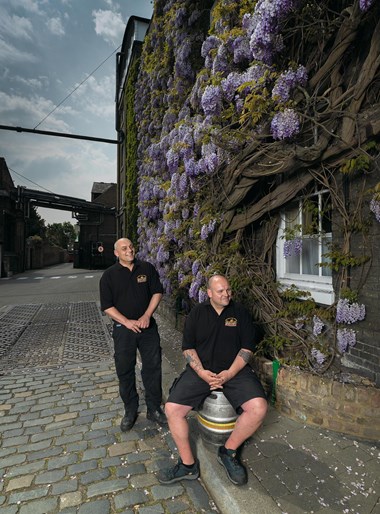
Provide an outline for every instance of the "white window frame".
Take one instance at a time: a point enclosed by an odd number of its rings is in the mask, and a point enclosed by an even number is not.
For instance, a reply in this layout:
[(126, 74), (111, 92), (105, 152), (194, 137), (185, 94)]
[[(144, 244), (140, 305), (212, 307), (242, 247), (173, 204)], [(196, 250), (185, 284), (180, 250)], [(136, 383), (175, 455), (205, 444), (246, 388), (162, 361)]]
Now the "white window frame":
[[(297, 289), (310, 292), (311, 296), (317, 303), (325, 305), (332, 305), (335, 300), (335, 294), (333, 288), (332, 276), (322, 276), (322, 267), (319, 267), (319, 275), (315, 275), (286, 272), (286, 261), (284, 253), (286, 214), (290, 209), (285, 208), (281, 213), (281, 220), (276, 243), (276, 265), (277, 279), (281, 289), (285, 289), (293, 285), (297, 287)], [(302, 201), (306, 198), (310, 198), (318, 196), (318, 203), (321, 211), (322, 195), (329, 190), (321, 190), (303, 197), (299, 199), (299, 224), (302, 225)], [(319, 256), (321, 261), (322, 246), (321, 235), (318, 235), (319, 241)], [(319, 222), (321, 226), (321, 220)]]

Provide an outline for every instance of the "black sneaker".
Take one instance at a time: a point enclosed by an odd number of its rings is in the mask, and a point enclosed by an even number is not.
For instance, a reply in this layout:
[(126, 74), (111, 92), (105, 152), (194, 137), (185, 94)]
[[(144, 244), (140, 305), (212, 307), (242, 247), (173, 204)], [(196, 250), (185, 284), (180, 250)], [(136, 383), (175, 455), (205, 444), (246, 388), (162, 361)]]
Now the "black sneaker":
[(169, 484), (183, 480), (196, 480), (200, 475), (199, 462), (197, 459), (194, 464), (191, 468), (184, 466), (181, 459), (179, 458), (177, 463), (174, 467), (162, 470), (160, 470), (157, 477), (159, 482), (162, 484)]
[(236, 450), (227, 449), (223, 446), (220, 446), (218, 452), (218, 460), (221, 465), (225, 468), (227, 475), (231, 482), (237, 485), (242, 485), (246, 484), (248, 480), (247, 473), (245, 468), (238, 459)]

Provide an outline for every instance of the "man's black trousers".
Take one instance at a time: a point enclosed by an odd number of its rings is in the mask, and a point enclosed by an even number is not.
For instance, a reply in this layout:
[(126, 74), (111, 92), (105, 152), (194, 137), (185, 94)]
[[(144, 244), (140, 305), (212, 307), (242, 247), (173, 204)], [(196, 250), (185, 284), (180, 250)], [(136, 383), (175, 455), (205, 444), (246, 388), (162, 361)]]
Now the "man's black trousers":
[(114, 348), (115, 352), (114, 354), (116, 370), (119, 381), (119, 390), (121, 398), (124, 403), (126, 413), (136, 414), (139, 406), (139, 398), (136, 387), (136, 376), (135, 371), (137, 351), (138, 350), (141, 358), (142, 366), (141, 374), (145, 390), (145, 397), (147, 409), (153, 411), (160, 407), (162, 399), (162, 385), (161, 350), (160, 339), (156, 324), (147, 329), (143, 329), (141, 333), (135, 333), (122, 325), (114, 323), (113, 332)]

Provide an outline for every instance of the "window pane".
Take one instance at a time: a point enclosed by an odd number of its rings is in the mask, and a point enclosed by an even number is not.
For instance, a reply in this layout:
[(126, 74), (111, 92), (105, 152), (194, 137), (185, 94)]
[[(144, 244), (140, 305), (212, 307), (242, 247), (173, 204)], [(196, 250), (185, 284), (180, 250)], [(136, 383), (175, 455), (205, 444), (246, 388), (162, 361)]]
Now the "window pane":
[[(330, 262), (332, 261), (328, 258), (324, 257), (323, 254), (329, 252), (331, 244), (332, 238), (330, 234), (329, 236), (323, 237), (322, 240), (322, 253), (321, 262)], [(322, 267), (322, 276), (332, 276), (332, 271), (330, 267)]]
[(322, 207), (321, 216), (321, 227), (323, 232), (326, 233), (331, 233), (332, 231), (332, 221), (331, 201), (331, 197), (329, 193), (324, 193), (321, 197), (321, 209)]
[(318, 239), (314, 238), (303, 238), (302, 245), (302, 274), (319, 275), (319, 267), (315, 265), (319, 262), (318, 247)]
[(298, 206), (295, 206), (286, 212), (285, 224), (285, 228), (288, 230), (292, 229), (298, 225), (299, 223), (299, 210)]
[(295, 273), (299, 274), (300, 272), (300, 256), (291, 256), (286, 259), (286, 265), (285, 267), (286, 273)]
[(310, 235), (318, 233), (319, 225), (319, 217), (318, 200), (318, 196), (313, 196), (315, 197), (310, 197), (304, 200), (302, 211), (302, 227), (304, 235)]

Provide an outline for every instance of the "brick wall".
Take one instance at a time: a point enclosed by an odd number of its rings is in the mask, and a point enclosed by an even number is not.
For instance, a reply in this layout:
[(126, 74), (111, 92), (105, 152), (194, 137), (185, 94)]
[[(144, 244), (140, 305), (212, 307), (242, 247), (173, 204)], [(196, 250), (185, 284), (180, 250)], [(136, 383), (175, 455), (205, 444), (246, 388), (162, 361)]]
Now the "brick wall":
[[(342, 433), (367, 440), (380, 441), (380, 390), (374, 386), (355, 383), (344, 383), (295, 369), (284, 367), (279, 370), (275, 390), (276, 399), (275, 407), (286, 416), (309, 425), (319, 426)], [(257, 372), (270, 397), (273, 385), (272, 376), (272, 363), (264, 359), (255, 359), (253, 365)]]
[(342, 364), (371, 379), (379, 386), (380, 382), (380, 319), (379, 315), (380, 295), (380, 224), (369, 210), (369, 202), (372, 196), (366, 192), (375, 186), (379, 179), (379, 174), (374, 172), (366, 177), (365, 182), (361, 176), (350, 179), (347, 186), (348, 208), (350, 213), (354, 213), (357, 208), (361, 206), (362, 219), (370, 223), (368, 230), (365, 228), (353, 233), (351, 237), (351, 251), (356, 256), (370, 256), (370, 261), (362, 266), (353, 267), (349, 271), (349, 285), (351, 289), (357, 289), (359, 293), (359, 303), (363, 303), (366, 308), (366, 317), (364, 321), (352, 325), (353, 329), (357, 331), (357, 344), (342, 357)]

